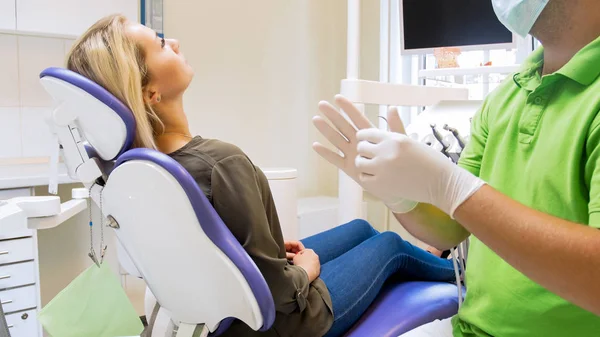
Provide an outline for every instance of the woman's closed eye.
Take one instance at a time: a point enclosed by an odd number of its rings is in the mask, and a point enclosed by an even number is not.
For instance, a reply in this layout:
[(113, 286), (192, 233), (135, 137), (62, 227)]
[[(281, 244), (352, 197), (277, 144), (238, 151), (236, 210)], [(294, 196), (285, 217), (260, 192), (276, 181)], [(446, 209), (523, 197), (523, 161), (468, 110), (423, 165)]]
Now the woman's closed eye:
[(164, 36), (160, 36), (158, 32), (155, 32), (156, 38), (159, 38), (160, 40), (161, 48), (164, 48), (166, 44), (166, 40), (165, 40)]

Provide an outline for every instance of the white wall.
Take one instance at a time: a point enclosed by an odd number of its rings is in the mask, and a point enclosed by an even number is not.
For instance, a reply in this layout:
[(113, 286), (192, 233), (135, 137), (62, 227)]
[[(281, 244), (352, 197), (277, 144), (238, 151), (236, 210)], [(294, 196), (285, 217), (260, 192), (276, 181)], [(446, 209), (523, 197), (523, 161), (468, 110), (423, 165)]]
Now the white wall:
[[(241, 0), (209, 1), (189, 0), (165, 3), (165, 33), (181, 40), (183, 51), (196, 71), (196, 77), (186, 97), (186, 105), (193, 131), (203, 136), (217, 138), (237, 144), (244, 149), (257, 164), (263, 167), (288, 166), (297, 168), (299, 172), (299, 197), (315, 195), (335, 195), (337, 191), (337, 174), (335, 169), (317, 156), (311, 148), (312, 142), (320, 138), (311, 123), (311, 117), (316, 114), (318, 101), (324, 99), (331, 100), (338, 91), (340, 80), (345, 76), (346, 0), (311, 1), (299, 0), (288, 1), (268, 0), (250, 2)], [(34, 159), (43, 161), (47, 157), (50, 135), (43, 120), (51, 112), (52, 100), (39, 84), (38, 73), (47, 66), (62, 66), (65, 54), (72, 40), (0, 34), (0, 107), (0, 165)]]
[(43, 161), (49, 155), (51, 135), (44, 119), (49, 116), (53, 103), (51, 98), (45, 91), (39, 82), (39, 73), (48, 66), (63, 66), (65, 54), (73, 41), (64, 39), (0, 34), (0, 90), (0, 164), (15, 163), (29, 161), (34, 159)]
[(193, 132), (209, 138), (216, 138), (239, 145), (256, 164), (262, 167), (287, 166), (297, 168), (299, 172), (299, 196), (337, 195), (337, 171), (319, 158), (310, 147), (318, 137), (310, 118), (317, 113), (317, 102), (322, 99), (331, 100), (339, 90), (340, 80), (345, 76), (346, 14), (346, 0), (265, 0), (257, 1), (235, 0), (189, 0), (164, 3), (165, 36), (180, 39), (182, 51), (197, 74), (185, 97), (186, 109)]
[[(257, 1), (235, 0), (187, 0), (164, 3), (164, 35), (180, 40), (183, 54), (195, 70), (196, 76), (185, 97), (186, 110), (193, 132), (209, 138), (216, 138), (239, 145), (258, 166), (292, 166), (299, 170), (299, 197), (319, 195), (337, 196), (337, 170), (314, 153), (310, 145), (321, 137), (311, 124), (311, 117), (318, 113), (317, 104), (319, 100), (331, 100), (339, 92), (341, 79), (345, 78), (346, 62), (347, 0), (263, 0)], [(361, 79), (379, 80), (379, 0), (363, 0), (361, 6)], [(376, 228), (384, 229), (384, 207), (380, 202), (369, 200), (369, 219)], [(412, 242), (417, 242), (393, 219), (390, 227)], [(373, 123), (377, 123), (378, 106), (368, 106), (366, 112)]]

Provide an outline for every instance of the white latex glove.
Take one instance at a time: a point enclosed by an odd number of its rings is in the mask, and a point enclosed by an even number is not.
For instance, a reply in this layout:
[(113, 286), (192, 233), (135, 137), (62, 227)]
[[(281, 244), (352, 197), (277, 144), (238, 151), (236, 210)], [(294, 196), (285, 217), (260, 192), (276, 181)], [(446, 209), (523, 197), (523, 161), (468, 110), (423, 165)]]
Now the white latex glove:
[(440, 152), (433, 149), (402, 134), (375, 129), (365, 129), (357, 132), (358, 146), (358, 156), (355, 161), (361, 183), (367, 190), (373, 191), (383, 198), (390, 199), (395, 198), (404, 198), (434, 205), (452, 217), (456, 209), (480, 188), (484, 185), (483, 181), (467, 171), (454, 164)]
[[(357, 129), (374, 129), (374, 127), (369, 121), (351, 102), (341, 95), (335, 96), (335, 103), (344, 111), (351, 121), (347, 120), (339, 110), (327, 102), (319, 102), (319, 110), (334, 126), (329, 125), (324, 119), (319, 116), (313, 117), (313, 122), (316, 127), (341, 153), (341, 155), (329, 149), (317, 142), (312, 145), (315, 151), (325, 159), (340, 169), (360, 185), (369, 193), (375, 197), (383, 201), (386, 206), (392, 211), (398, 213), (405, 213), (410, 211), (415, 208), (418, 203), (414, 201), (400, 198), (395, 195), (385, 194), (380, 194), (378, 190), (373, 190), (363, 185), (360, 179), (360, 173), (355, 164), (358, 153), (357, 150), (358, 141), (356, 137)], [(404, 127), (397, 113), (389, 113), (395, 116), (392, 120), (388, 119), (388, 123), (392, 132), (405, 133)]]

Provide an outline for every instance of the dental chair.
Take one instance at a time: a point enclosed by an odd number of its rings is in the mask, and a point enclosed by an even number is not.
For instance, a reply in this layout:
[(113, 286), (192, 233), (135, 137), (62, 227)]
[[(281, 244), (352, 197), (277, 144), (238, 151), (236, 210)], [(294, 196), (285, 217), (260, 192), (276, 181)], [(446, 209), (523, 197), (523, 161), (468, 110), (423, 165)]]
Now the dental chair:
[[(152, 337), (170, 336), (177, 330), (177, 336), (218, 335), (227, 329), (234, 320), (241, 320), (254, 330), (263, 331), (271, 327), (275, 318), (275, 309), (271, 292), (256, 265), (224, 224), (194, 180), (185, 169), (167, 155), (148, 149), (131, 149), (135, 133), (135, 121), (131, 112), (126, 106), (99, 85), (80, 75), (62, 68), (47, 68), (40, 75), (42, 84), (58, 104), (53, 112), (50, 125), (60, 144), (60, 149), (71, 178), (81, 181), (90, 191), (90, 196), (101, 209), (110, 226), (114, 229), (120, 248), (119, 260), (127, 271), (144, 279), (148, 287), (146, 308), (147, 316), (157, 317)], [(452, 284), (428, 282), (389, 283), (368, 310), (345, 336), (396, 336), (428, 322), (449, 317), (456, 313), (458, 308), (457, 287)], [(160, 305), (159, 313), (152, 314), (156, 300)]]

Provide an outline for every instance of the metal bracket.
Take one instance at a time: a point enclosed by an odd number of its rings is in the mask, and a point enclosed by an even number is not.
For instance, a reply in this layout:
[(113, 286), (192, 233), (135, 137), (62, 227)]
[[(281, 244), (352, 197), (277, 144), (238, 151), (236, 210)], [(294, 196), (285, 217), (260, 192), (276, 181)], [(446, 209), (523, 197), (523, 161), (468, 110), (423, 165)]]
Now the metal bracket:
[(119, 229), (120, 227), (119, 223), (110, 215), (108, 215), (107, 218), (108, 222), (107, 226), (114, 229)]

